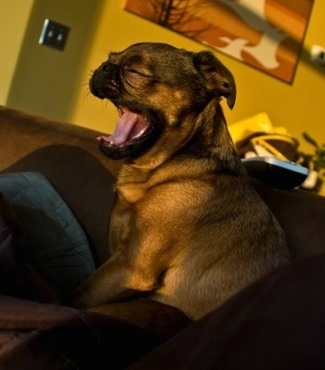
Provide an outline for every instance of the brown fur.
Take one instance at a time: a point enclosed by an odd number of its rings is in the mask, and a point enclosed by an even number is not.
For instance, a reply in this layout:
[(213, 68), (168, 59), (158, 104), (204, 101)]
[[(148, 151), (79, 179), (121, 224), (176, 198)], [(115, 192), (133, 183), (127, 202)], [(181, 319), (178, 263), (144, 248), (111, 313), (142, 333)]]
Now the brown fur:
[[(120, 53), (111, 53), (108, 61), (103, 63), (94, 74), (91, 81), (91, 90), (97, 96), (111, 100), (115, 105), (129, 108), (146, 116), (153, 126), (159, 126), (160, 131), (142, 152), (137, 146), (130, 143), (127, 154), (116, 183), (117, 201), (111, 216), (110, 232), (111, 258), (92, 275), (77, 291), (76, 303), (83, 307), (91, 307), (121, 301), (127, 301), (142, 296), (177, 308), (195, 321), (216, 308), (241, 289), (290, 260), (290, 256), (282, 229), (268, 208), (251, 187), (233, 145), (220, 104), (222, 97), (226, 97), (228, 105), (232, 107), (235, 103), (236, 89), (233, 77), (226, 67), (209, 52), (193, 53), (164, 44), (143, 43), (133, 45)], [(119, 157), (126, 148), (110, 146), (103, 143), (103, 152), (113, 157)]]

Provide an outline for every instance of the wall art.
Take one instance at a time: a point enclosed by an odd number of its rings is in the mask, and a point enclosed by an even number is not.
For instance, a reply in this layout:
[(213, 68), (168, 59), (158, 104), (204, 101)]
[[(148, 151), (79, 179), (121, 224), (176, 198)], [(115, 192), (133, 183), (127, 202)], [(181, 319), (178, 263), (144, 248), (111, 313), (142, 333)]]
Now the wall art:
[(292, 83), (303, 45), (303, 41), (310, 16), (314, 0), (126, 0), (124, 4), (125, 9), (144, 18), (208, 46), (237, 59), (257, 69), (288, 83)]

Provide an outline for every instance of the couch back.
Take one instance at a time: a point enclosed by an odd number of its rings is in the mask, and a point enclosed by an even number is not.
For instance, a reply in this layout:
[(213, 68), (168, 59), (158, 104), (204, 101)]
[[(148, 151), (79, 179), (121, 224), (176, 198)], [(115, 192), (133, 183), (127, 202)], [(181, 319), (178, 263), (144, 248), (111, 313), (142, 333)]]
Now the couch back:
[[(118, 161), (111, 161), (100, 153), (96, 139), (102, 133), (66, 123), (52, 121), (44, 118), (38, 117), (0, 106), (0, 136), (2, 140), (0, 147), (0, 172), (38, 171), (47, 177), (68, 204), (85, 230), (98, 257), (99, 263), (103, 262), (108, 256), (107, 238), (109, 214), (114, 201), (114, 194), (113, 189), (114, 177), (122, 164)], [(290, 246), (297, 259), (325, 252), (325, 198), (302, 190), (284, 190), (268, 187), (252, 179), (252, 184), (277, 217), (285, 231)]]

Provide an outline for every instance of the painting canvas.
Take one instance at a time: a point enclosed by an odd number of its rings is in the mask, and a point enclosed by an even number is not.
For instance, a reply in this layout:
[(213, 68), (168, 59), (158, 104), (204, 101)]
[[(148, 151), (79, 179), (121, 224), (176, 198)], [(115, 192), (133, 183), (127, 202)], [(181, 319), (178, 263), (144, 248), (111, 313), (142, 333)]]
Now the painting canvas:
[(126, 0), (124, 4), (125, 9), (171, 30), (182, 34), (239, 60), (249, 65), (288, 83), (292, 83), (301, 52), (303, 41), (314, 0)]

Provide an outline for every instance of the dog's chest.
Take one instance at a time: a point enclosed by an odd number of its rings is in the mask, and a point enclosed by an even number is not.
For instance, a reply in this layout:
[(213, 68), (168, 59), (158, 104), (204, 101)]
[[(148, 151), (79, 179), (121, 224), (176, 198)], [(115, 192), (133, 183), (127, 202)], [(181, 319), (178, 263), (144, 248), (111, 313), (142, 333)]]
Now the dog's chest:
[(134, 230), (134, 208), (131, 203), (127, 202), (124, 198), (118, 196), (115, 204), (111, 214), (110, 225), (110, 243), (112, 252), (128, 244), (130, 240), (132, 231)]

